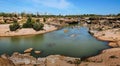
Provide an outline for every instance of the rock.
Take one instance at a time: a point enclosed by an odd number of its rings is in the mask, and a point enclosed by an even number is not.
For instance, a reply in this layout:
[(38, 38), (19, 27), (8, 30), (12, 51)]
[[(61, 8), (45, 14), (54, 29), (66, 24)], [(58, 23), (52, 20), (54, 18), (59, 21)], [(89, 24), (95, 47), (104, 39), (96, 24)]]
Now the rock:
[(15, 65), (26, 64), (35, 64), (36, 62), (36, 58), (32, 56), (24, 54), (22, 54), (18, 53), (20, 54), (16, 53), (18, 54), (14, 53), (10, 58), (11, 61), (14, 62)]
[(73, 35), (70, 35), (70, 37), (74, 37), (78, 35), (75, 34), (71, 34)]
[(120, 47), (120, 41), (115, 41), (117, 42), (110, 42), (108, 45), (115, 48), (116, 47)]
[(19, 53), (18, 52), (14, 52), (13, 55), (19, 55)]
[(120, 48), (120, 41), (117, 42), (117, 43)]
[(117, 31), (120, 29), (117, 28), (115, 29), (111, 29), (103, 31), (100, 31), (96, 33), (94, 33), (94, 37), (95, 37), (101, 40), (108, 41), (115, 42), (120, 40), (120, 31)]
[[(81, 61), (80, 58), (76, 58), (63, 56), (59, 55), (51, 55), (47, 57), (45, 58), (47, 59), (44, 59), (46, 63), (47, 66), (76, 66), (74, 65), (81, 63), (78, 61)], [(72, 64), (70, 63), (68, 62), (72, 62)]]
[(31, 53), (33, 49), (34, 48), (30, 48), (28, 49), (27, 49), (23, 52), (26, 53)]
[(39, 64), (41, 66), (46, 66), (46, 60), (47, 62), (46, 58), (37, 58), (36, 64)]
[(2, 58), (0, 56), (0, 66), (16, 66), (14, 64), (11, 60)]
[(108, 45), (111, 47), (118, 47), (117, 43), (115, 42), (110, 42)]
[(32, 54), (30, 53), (25, 53), (24, 56), (30, 56)]
[(5, 54), (4, 54), (0, 56), (2, 57), (0, 58), (8, 59), (9, 57), (9, 55)]
[(37, 54), (40, 54), (42, 52), (40, 51), (33, 51)]
[[(29, 55), (23, 54), (21, 54), (17, 52), (16, 52), (8, 59), (10, 60), (17, 66), (22, 66), (20, 65), (25, 66), (36, 66), (34, 65), (39, 66), (59, 66), (57, 65), (62, 66), (74, 66), (74, 64), (79, 64), (81, 62), (80, 58), (76, 58), (63, 56), (59, 55), (51, 55), (47, 57), (39, 58), (36, 59), (35, 57)], [(35, 51), (38, 53), (40, 53), (40, 51)]]
[(64, 33), (67, 33), (68, 31), (69, 30), (64, 30)]
[(112, 49), (107, 49), (105, 50), (100, 54), (96, 56), (90, 57), (86, 60), (89, 62), (91, 62), (98, 63), (105, 64), (105, 66), (115, 66), (120, 65), (120, 48), (110, 48)]
[(91, 30), (90, 27), (88, 32), (93, 35), (99, 31), (95, 30)]

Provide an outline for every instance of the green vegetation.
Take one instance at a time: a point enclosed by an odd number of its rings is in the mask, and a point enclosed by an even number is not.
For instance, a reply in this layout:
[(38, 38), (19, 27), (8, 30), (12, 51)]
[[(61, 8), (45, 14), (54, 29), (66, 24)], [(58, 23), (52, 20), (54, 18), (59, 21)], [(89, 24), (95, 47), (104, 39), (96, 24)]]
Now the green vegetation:
[(40, 23), (39, 19), (35, 21), (37, 22), (35, 22), (30, 18), (32, 17), (29, 17), (26, 22), (26, 23), (23, 24), (23, 28), (32, 28), (37, 31), (42, 30), (44, 26), (44, 24)]
[(15, 31), (20, 28), (19, 22), (18, 24), (16, 21), (11, 25), (9, 26), (10, 30), (11, 31)]
[(6, 13), (2, 12), (1, 11), (0, 16), (7, 17), (16, 17), (20, 14), (12, 13)]
[(111, 14), (105, 15), (91, 14), (86, 14), (72, 15), (60, 15), (62, 14), (56, 15), (48, 15), (46, 14), (42, 15), (37, 12), (36, 14), (30, 13), (24, 13), (26, 12), (18, 13), (8, 13), (0, 12), (0, 16), (7, 17), (19, 17), (17, 16), (26, 17), (42, 17), (46, 18), (51, 17), (97, 17), (110, 16), (120, 16), (120, 13), (116, 14)]
[(46, 22), (46, 18), (43, 18), (43, 22)]
[(120, 16), (120, 12), (119, 14), (116, 15), (119, 16)]
[[(37, 31), (42, 30), (44, 26), (44, 24), (40, 23), (38, 19), (37, 21), (39, 22), (35, 22), (30, 18), (32, 17), (29, 17), (26, 22), (27, 23), (25, 23), (21, 26), (24, 28), (32, 28)], [(19, 23), (15, 20), (14, 19), (14, 23), (9, 26), (10, 30), (11, 31), (15, 31), (20, 28), (20, 27)]]
[(33, 29), (37, 31), (42, 30), (43, 30), (44, 24), (37, 22), (35, 23), (33, 23)]
[(33, 27), (33, 23), (31, 17), (29, 17), (26, 22), (27, 23), (24, 23), (22, 27), (25, 28), (32, 28)]

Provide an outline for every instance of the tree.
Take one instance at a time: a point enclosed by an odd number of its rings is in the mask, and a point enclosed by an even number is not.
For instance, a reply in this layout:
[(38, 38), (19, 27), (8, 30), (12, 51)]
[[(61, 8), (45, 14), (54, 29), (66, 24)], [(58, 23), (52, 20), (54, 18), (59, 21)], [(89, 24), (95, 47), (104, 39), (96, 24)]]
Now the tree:
[(40, 19), (37, 19), (36, 22), (40, 22)]
[(120, 13), (118, 13), (117, 16), (120, 16)]
[(46, 22), (46, 18), (44, 16), (43, 21), (44, 22)]
[(23, 28), (32, 28), (33, 27), (33, 23), (31, 17), (27, 17), (29, 18), (27, 19), (26, 23), (23, 24)]
[(33, 29), (37, 31), (42, 30), (43, 30), (44, 24), (37, 22), (33, 24)]
[(24, 12), (22, 12), (21, 15), (22, 17), (26, 17), (26, 13)]
[(18, 24), (15, 20), (13, 24), (9, 26), (10, 31), (15, 31), (20, 28), (19, 22)]

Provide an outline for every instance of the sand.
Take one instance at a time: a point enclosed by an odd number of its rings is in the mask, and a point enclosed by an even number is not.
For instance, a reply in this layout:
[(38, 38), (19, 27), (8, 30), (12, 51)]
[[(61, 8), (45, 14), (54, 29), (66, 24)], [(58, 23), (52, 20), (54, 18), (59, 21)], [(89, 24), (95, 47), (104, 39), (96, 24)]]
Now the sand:
[(49, 32), (56, 30), (57, 30), (57, 27), (50, 25), (45, 24), (44, 26), (44, 30), (36, 31), (34, 29), (30, 28), (25, 28), (19, 29), (15, 31), (10, 31), (9, 29), (9, 25), (11, 24), (3, 24), (1, 25), (0, 26), (0, 37), (14, 36), (17, 36), (28, 35), (41, 34)]

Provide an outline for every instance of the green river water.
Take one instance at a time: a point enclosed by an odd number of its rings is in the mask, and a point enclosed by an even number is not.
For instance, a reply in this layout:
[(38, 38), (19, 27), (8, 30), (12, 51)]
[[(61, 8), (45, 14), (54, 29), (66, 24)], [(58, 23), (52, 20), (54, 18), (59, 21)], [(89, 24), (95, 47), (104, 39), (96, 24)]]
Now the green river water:
[(23, 53), (25, 49), (31, 48), (31, 47), (35, 49), (33, 50), (39, 50), (43, 52), (39, 55), (35, 55), (34, 53), (31, 53), (35, 56), (40, 57), (44, 57), (50, 55), (58, 54), (67, 56), (76, 57), (86, 57), (98, 54), (101, 50), (109, 48), (107, 45), (108, 42), (106, 42), (98, 40), (88, 33), (88, 31), (87, 27), (78, 26), (74, 27), (76, 26), (67, 26), (69, 27), (65, 27), (59, 30), (44, 34), (39, 35), (25, 36), (9, 37), (0, 37), (0, 54), (6, 53), (10, 55), (14, 52), (18, 52)]

